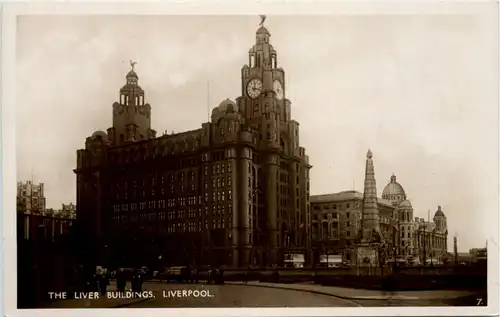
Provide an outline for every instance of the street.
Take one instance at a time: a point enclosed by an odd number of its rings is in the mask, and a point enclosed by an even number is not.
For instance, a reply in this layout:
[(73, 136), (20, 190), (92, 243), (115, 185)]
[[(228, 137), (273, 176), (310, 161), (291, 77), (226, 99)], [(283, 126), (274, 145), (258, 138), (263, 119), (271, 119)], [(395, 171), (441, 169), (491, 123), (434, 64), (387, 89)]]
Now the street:
[[(150, 281), (143, 284), (143, 294), (147, 294), (146, 298), (123, 298), (113, 299), (101, 298), (93, 300), (61, 300), (50, 303), (46, 308), (185, 308), (208, 307), (234, 308), (241, 307), (352, 307), (423, 306), (487, 306), (487, 297), (485, 293), (478, 292), (445, 290), (397, 292), (382, 292), (340, 287), (328, 287), (312, 284), (284, 284), (253, 282), (246, 284), (239, 282), (230, 282), (223, 285), (205, 284), (186, 284), (166, 283), (155, 281)], [(113, 280), (106, 291), (116, 295), (116, 285)]]
[[(242, 307), (355, 307), (359, 306), (354, 302), (326, 295), (316, 294), (308, 292), (240, 285), (197, 285), (154, 283), (145, 283), (145, 289), (153, 290), (155, 294), (155, 298), (150, 300), (140, 302), (128, 306), (125, 308), (177, 308), (184, 307), (188, 308), (205, 307), (227, 307), (231, 308)], [(196, 298), (192, 297), (172, 298), (163, 298), (161, 292), (171, 290), (183, 290), (186, 289), (208, 289), (213, 296), (210, 298)]]

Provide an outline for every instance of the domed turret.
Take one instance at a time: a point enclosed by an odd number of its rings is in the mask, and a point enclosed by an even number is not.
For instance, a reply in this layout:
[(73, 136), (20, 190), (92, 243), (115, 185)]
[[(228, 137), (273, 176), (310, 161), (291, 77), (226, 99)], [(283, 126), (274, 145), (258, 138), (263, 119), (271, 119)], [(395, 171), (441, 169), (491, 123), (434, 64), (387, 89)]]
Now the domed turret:
[(441, 208), (441, 206), (438, 206), (438, 208), (434, 216), (434, 218), (439, 217), (445, 217), (445, 215)]
[(108, 136), (105, 132), (101, 131), (97, 131), (92, 134), (92, 138), (100, 138), (104, 141), (107, 141)]
[(238, 113), (238, 108), (237, 104), (233, 101), (229, 99), (225, 99), (216, 107), (212, 110), (212, 114), (211, 116), (212, 122), (217, 123), (219, 119), (220, 119), (232, 113)]
[(138, 76), (136, 72), (133, 69), (129, 71), (126, 76), (127, 79), (138, 79)]
[(257, 30), (256, 34), (258, 35), (262, 34), (263, 35), (270, 35), (269, 31), (263, 26), (262, 26)]
[(438, 208), (433, 218), (434, 223), (436, 224), (437, 230), (443, 232), (447, 230), (447, 220), (445, 215), (441, 208), (441, 206), (438, 206)]
[(218, 109), (221, 112), (225, 114), (227, 112), (237, 112), (237, 106), (235, 102), (229, 99), (226, 99), (219, 104)]
[(382, 198), (397, 203), (406, 200), (406, 194), (401, 184), (397, 182), (396, 178), (397, 177), (393, 174), (390, 179), (390, 181), (385, 187), (382, 192)]
[(412, 207), (411, 202), (407, 200), (404, 200), (400, 202), (398, 206), (399, 209), (411, 209)]

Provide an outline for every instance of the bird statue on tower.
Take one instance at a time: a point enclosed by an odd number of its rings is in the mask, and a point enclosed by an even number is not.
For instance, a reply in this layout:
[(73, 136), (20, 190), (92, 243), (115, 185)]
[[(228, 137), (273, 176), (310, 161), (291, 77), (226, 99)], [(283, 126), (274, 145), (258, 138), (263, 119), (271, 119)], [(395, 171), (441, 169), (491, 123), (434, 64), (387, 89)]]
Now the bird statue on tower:
[(266, 19), (266, 15), (260, 15), (260, 17), (261, 21), (259, 25), (262, 26), (263, 26), (264, 23)]
[(134, 70), (134, 68), (137, 63), (138, 62), (132, 62), (134, 61), (130, 60), (130, 65), (132, 70)]

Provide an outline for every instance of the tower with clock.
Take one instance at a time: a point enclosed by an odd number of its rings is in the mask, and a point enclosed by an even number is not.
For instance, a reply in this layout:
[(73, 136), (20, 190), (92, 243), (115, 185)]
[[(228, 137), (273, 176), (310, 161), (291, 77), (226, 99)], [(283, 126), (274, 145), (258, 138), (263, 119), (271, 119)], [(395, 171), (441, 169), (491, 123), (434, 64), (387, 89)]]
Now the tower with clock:
[[(261, 24), (256, 33), (256, 41), (248, 53), (248, 64), (243, 66), (241, 70), (242, 94), (237, 100), (237, 106), (244, 119), (247, 128), (254, 136), (254, 145), (252, 159), (253, 168), (258, 169), (253, 185), (256, 193), (261, 193), (254, 202), (250, 201), (250, 226), (248, 231), (254, 238), (246, 239), (246, 233), (239, 240), (245, 244), (247, 240), (254, 250), (260, 246), (265, 254), (257, 256), (260, 263), (282, 263), (285, 253), (289, 254), (294, 247), (297, 253), (310, 248), (309, 230), (310, 224), (309, 201), (309, 169), (308, 158), (305, 154), (305, 149), (299, 146), (299, 123), (291, 119), (291, 103), (286, 97), (285, 74), (283, 68), (278, 66), (278, 54), (270, 43), (270, 32)], [(251, 262), (255, 263), (254, 255), (249, 257)]]

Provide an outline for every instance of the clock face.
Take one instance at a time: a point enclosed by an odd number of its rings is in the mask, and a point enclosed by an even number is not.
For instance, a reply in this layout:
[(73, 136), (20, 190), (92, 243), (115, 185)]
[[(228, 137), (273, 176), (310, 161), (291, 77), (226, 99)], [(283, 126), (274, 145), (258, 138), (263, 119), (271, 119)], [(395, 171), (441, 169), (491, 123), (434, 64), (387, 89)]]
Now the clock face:
[(284, 96), (284, 93), (283, 88), (280, 81), (276, 80), (273, 83), (273, 89), (276, 95), (276, 97), (278, 100), (282, 100)]
[(262, 89), (262, 83), (260, 80), (260, 79), (255, 78), (250, 81), (247, 86), (247, 93), (250, 98), (254, 99), (258, 97), (261, 93)]

